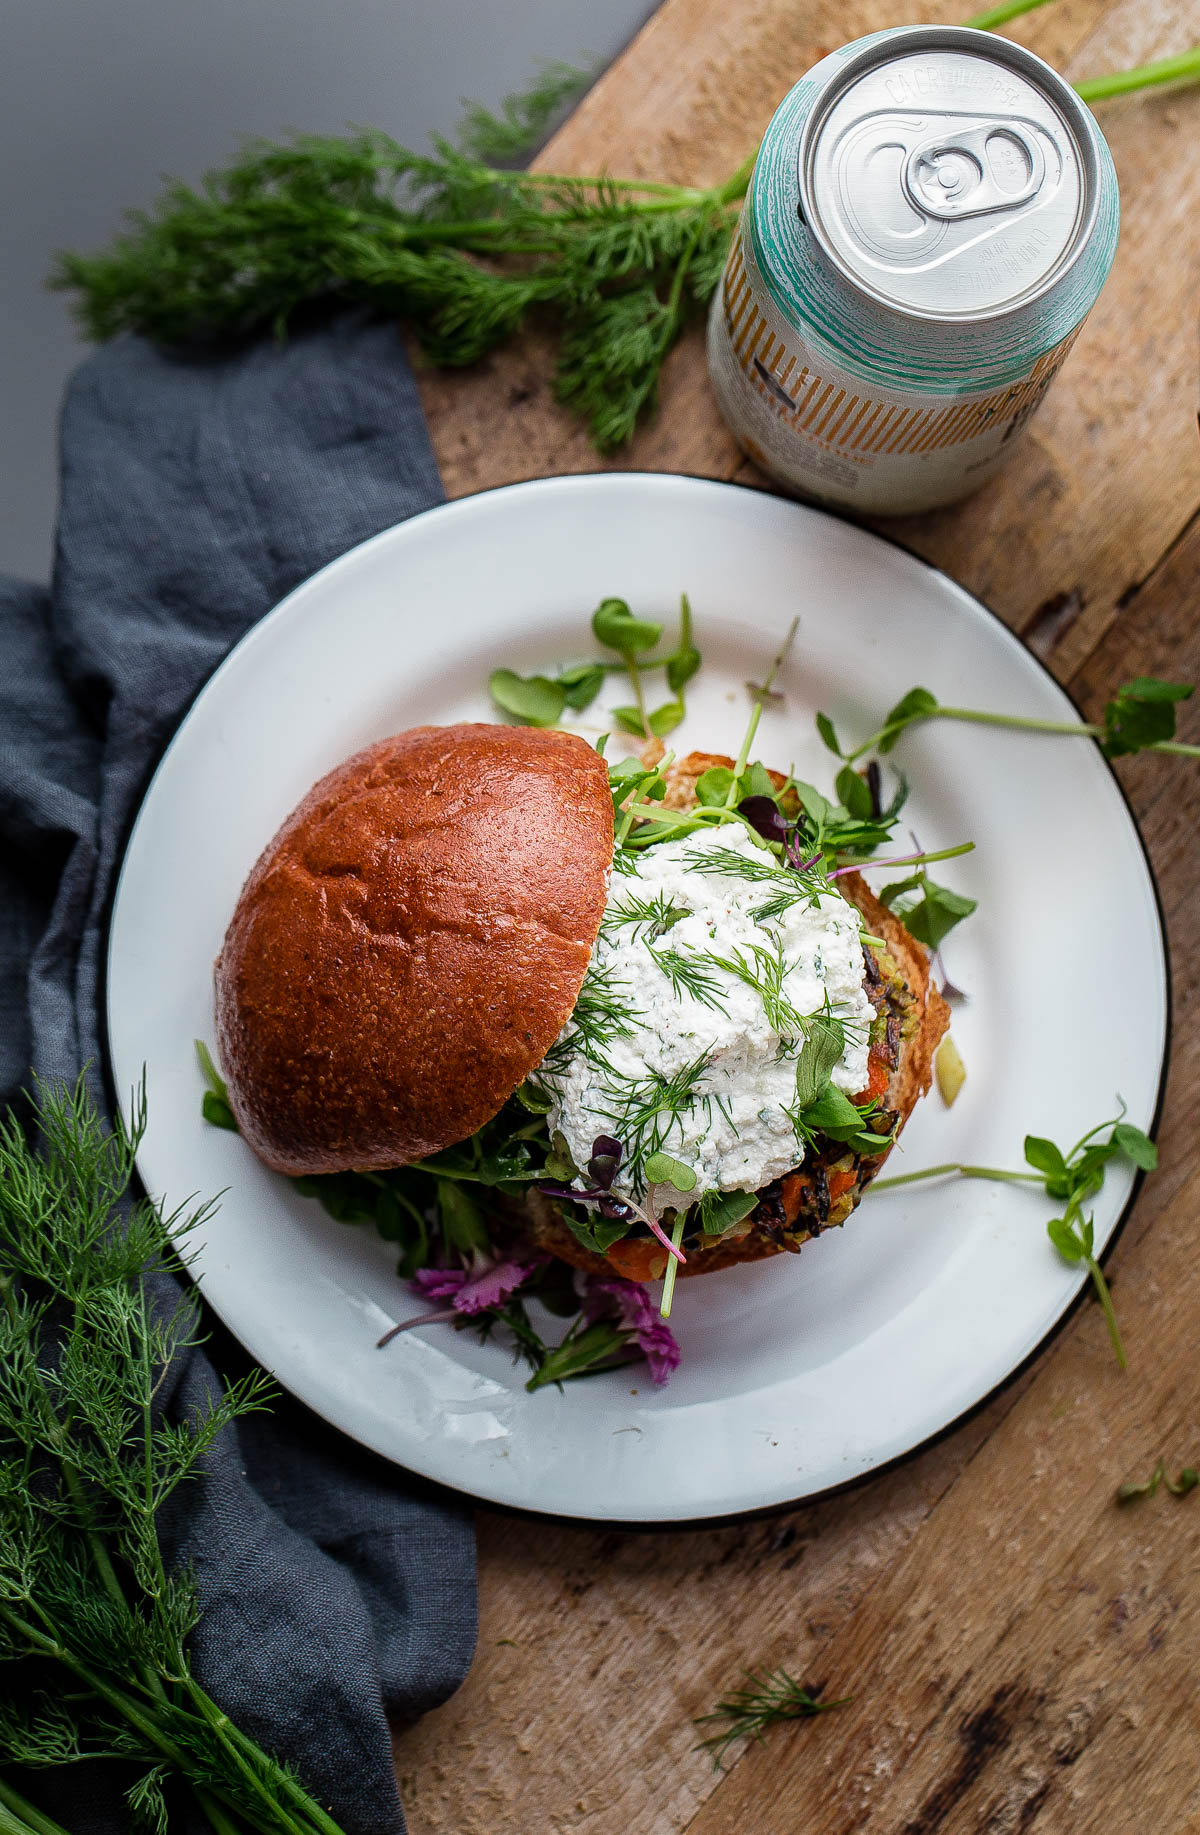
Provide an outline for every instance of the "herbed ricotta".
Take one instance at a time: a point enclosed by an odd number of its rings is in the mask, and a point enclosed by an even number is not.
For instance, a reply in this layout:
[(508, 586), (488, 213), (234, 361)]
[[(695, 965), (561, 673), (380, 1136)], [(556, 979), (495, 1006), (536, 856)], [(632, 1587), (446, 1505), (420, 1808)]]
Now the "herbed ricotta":
[(584, 1167), (600, 1134), (620, 1139), (626, 1154), (612, 1189), (616, 1195), (639, 1196), (641, 1163), (652, 1152), (662, 1151), (695, 1170), (697, 1187), (685, 1197), (663, 1189), (658, 1206), (690, 1202), (706, 1191), (756, 1190), (800, 1164), (804, 1151), (788, 1112), (796, 1103), (796, 1063), (804, 1041), (798, 1018), (830, 1013), (844, 1023), (845, 1047), (831, 1081), (851, 1097), (866, 1086), (871, 1006), (863, 989), (864, 961), (858, 912), (835, 891), (814, 891), (760, 847), (742, 824), (727, 823), (656, 845), (638, 855), (635, 871), (614, 871), (600, 934), (576, 1009), (538, 1076), (552, 1098), (549, 1125), (563, 1134), (575, 1164)]

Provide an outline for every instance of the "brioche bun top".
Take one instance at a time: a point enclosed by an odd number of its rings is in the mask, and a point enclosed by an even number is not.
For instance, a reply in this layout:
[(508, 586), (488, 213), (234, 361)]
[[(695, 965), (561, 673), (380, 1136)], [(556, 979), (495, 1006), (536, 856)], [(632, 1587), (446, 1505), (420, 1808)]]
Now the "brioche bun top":
[(613, 850), (612, 805), (605, 762), (583, 739), (563, 732), (483, 724), (417, 728), (372, 745), (339, 765), (309, 792), (259, 859), (241, 893), (214, 972), (217, 1041), (235, 1118), (246, 1141), (272, 1170), (292, 1175), (393, 1168), (465, 1139), (491, 1118), (546, 1054), (576, 1004), (603, 914)]

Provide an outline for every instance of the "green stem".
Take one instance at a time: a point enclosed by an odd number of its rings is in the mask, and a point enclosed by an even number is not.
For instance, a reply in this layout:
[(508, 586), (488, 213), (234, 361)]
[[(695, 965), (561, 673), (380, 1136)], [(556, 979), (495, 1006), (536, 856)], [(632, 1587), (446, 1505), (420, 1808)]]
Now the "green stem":
[(622, 665), (629, 674), (639, 715), (647, 741), (652, 741), (654, 736), (649, 726), (643, 688), (639, 666), (634, 651), (622, 652)]
[(1178, 81), (1200, 80), (1200, 47), (1195, 47), (1185, 52), (1127, 70), (1088, 80), (1074, 86), (1084, 101), (1090, 104), (1107, 98), (1152, 86)]
[(1047, 0), (1002, 0), (1002, 3), (965, 21), (966, 26), (980, 30), (993, 30), (1005, 24), (1010, 20), (1033, 10), (1047, 3)]
[[(209, 1725), (222, 1736), (228, 1751), (236, 1746), (251, 1759), (261, 1761), (264, 1755), (261, 1749), (231, 1720), (190, 1676), (186, 1685), (188, 1693)], [(276, 1787), (286, 1793), (322, 1835), (345, 1835), (340, 1827), (291, 1774), (281, 1767), (277, 1767)], [(268, 1797), (267, 1802), (276, 1808), (273, 1799)], [(244, 1761), (241, 1768), (247, 1770)]]
[(1093, 1256), (1086, 1256), (1085, 1262), (1105, 1317), (1110, 1337), (1119, 1365), (1123, 1370), (1127, 1368), (1127, 1360), (1107, 1281), (1099, 1264)]
[[(156, 1722), (152, 1709), (90, 1667), (58, 1639), (26, 1621), (5, 1602), (0, 1602), (0, 1617), (25, 1639), (32, 1653), (58, 1661), (134, 1728), (153, 1749), (187, 1779), (193, 1765), (192, 1755)], [(295, 1800), (302, 1801), (311, 1819), (307, 1827), (295, 1819), (277, 1800), (273, 1799), (242, 1757), (234, 1753), (228, 1740), (221, 1741), (252, 1789), (265, 1802), (268, 1815), (264, 1816), (217, 1786), (209, 1786), (212, 1795), (264, 1835), (345, 1835), (279, 1766), (278, 1783)], [(241, 1746), (261, 1762), (275, 1763), (225, 1718), (189, 1677), (186, 1682), (202, 1714), (198, 1717), (178, 1708), (171, 1711), (201, 1731), (220, 1732), (212, 1716), (223, 1718)]]
[(869, 1189), (874, 1192), (908, 1185), (933, 1178), (954, 1175), (962, 1177), (1000, 1181), (1029, 1181), (1044, 1184), (1043, 1175), (1033, 1172), (1020, 1172), (956, 1163), (945, 1163), (922, 1170), (871, 1181)]
[(1091, 723), (1050, 721), (1036, 718), (986, 712), (940, 705), (919, 718), (944, 718), (979, 724), (991, 725), (1070, 736), (1104, 737), (1105, 727)]
[[(677, 1259), (673, 1256), (668, 1259), (660, 1308), (660, 1315), (664, 1320), (670, 1318), (678, 1266)], [(682, 1209), (677, 1215), (672, 1235), (672, 1246), (677, 1249), (681, 1246), (687, 1213)]]
[(69, 1835), (66, 1830), (25, 1799), (4, 1780), (0, 1777), (0, 1832), (4, 1835)]
[(1200, 746), (1181, 742), (1164, 740), (1152, 743), (1147, 749), (1167, 754), (1192, 757), (1200, 756)]
[(762, 715), (763, 701), (760, 699), (755, 702), (747, 728), (734, 766), (733, 777), (728, 790), (724, 807), (730, 810), (738, 799), (738, 782), (747, 765), (750, 751)]

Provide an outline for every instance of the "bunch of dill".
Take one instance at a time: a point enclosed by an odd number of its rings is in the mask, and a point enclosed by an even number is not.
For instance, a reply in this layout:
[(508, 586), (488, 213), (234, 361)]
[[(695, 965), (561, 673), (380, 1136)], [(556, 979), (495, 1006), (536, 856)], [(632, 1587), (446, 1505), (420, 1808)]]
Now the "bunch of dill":
[(299, 307), (316, 299), (358, 301), (408, 322), (433, 364), (467, 366), (518, 331), (535, 309), (561, 333), (555, 388), (558, 399), (584, 416), (598, 447), (609, 450), (629, 439), (641, 411), (654, 403), (660, 366), (683, 325), (716, 289), (750, 167), (713, 189), (595, 177), (559, 177), (505, 168), (528, 150), (586, 78), (562, 65), (550, 67), (530, 95), (509, 100), (498, 117), (478, 107), (469, 111), (456, 144), (437, 138), (431, 155), (413, 153), (383, 133), (298, 138), (289, 145), (251, 144), (239, 160), (195, 189), (172, 183), (152, 213), (137, 213), (105, 254), (61, 256), (51, 285), (77, 292), (79, 322), (97, 340), (132, 329), (166, 342), (245, 334), (268, 326), (281, 336)]
[(126, 1204), (136, 1148), (144, 1126), (144, 1102), (129, 1134), (109, 1134), (81, 1085), (72, 1090), (43, 1090), (39, 1113), (40, 1151), (33, 1150), (13, 1117), (0, 1123), (0, 1659), (0, 1830), (6, 1835), (65, 1835), (31, 1800), (39, 1770), (105, 1757), (132, 1768), (130, 1826), (165, 1834), (171, 1804), (188, 1792), (216, 1835), (340, 1835), (337, 1826), (290, 1772), (233, 1725), (191, 1674), (187, 1643), (199, 1616), (195, 1585), (187, 1572), (167, 1571), (155, 1521), (172, 1492), (198, 1474), (217, 1434), (267, 1399), (268, 1379), (255, 1371), (186, 1422), (162, 1419), (155, 1402), (173, 1358), (197, 1342), (197, 1311), (192, 1297), (156, 1275), (183, 1272), (173, 1243), (203, 1220), (207, 1210), (164, 1218), (150, 1203)]
[[(236, 163), (194, 188), (173, 182), (152, 211), (130, 213), (130, 228), (101, 255), (61, 255), (49, 284), (75, 293), (78, 322), (96, 340), (134, 330), (168, 343), (249, 334), (268, 326), (282, 336), (298, 308), (312, 301), (358, 301), (408, 322), (433, 364), (469, 366), (538, 315), (559, 333), (556, 398), (584, 417), (597, 448), (609, 452), (630, 440), (642, 411), (654, 407), (661, 364), (684, 326), (715, 293), (753, 163), (752, 156), (721, 186), (702, 188), (599, 176), (561, 176), (514, 170), (590, 80), (587, 73), (553, 63), (526, 95), (505, 100), (498, 115), (472, 105), (455, 142), (435, 138), (431, 155), (414, 153), (383, 133), (297, 138), (289, 144), (251, 143)], [(1200, 47), (1076, 86), (1089, 103), (1147, 86), (1200, 80)], [(966, 23), (994, 30), (1048, 0), (1004, 0)]]

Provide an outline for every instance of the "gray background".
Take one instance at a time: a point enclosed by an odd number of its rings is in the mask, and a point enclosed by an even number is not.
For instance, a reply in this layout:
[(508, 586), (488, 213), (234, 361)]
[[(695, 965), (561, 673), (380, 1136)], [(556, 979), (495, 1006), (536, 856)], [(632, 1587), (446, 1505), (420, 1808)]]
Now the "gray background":
[(0, 570), (44, 579), (49, 566), (54, 513), (56, 419), (63, 383), (80, 350), (65, 297), (46, 293), (43, 283), (56, 249), (96, 249), (114, 232), (125, 209), (151, 203), (164, 173), (190, 180), (230, 158), (243, 134), (277, 135), (290, 128), (333, 133), (358, 124), (380, 127), (420, 147), (431, 130), (452, 131), (464, 96), (494, 105), (504, 94), (524, 88), (544, 60), (601, 66), (612, 58), (654, 8), (651, 0), (502, 0), (489, 7), (484, 0), (2, 0), (0, 18)]

